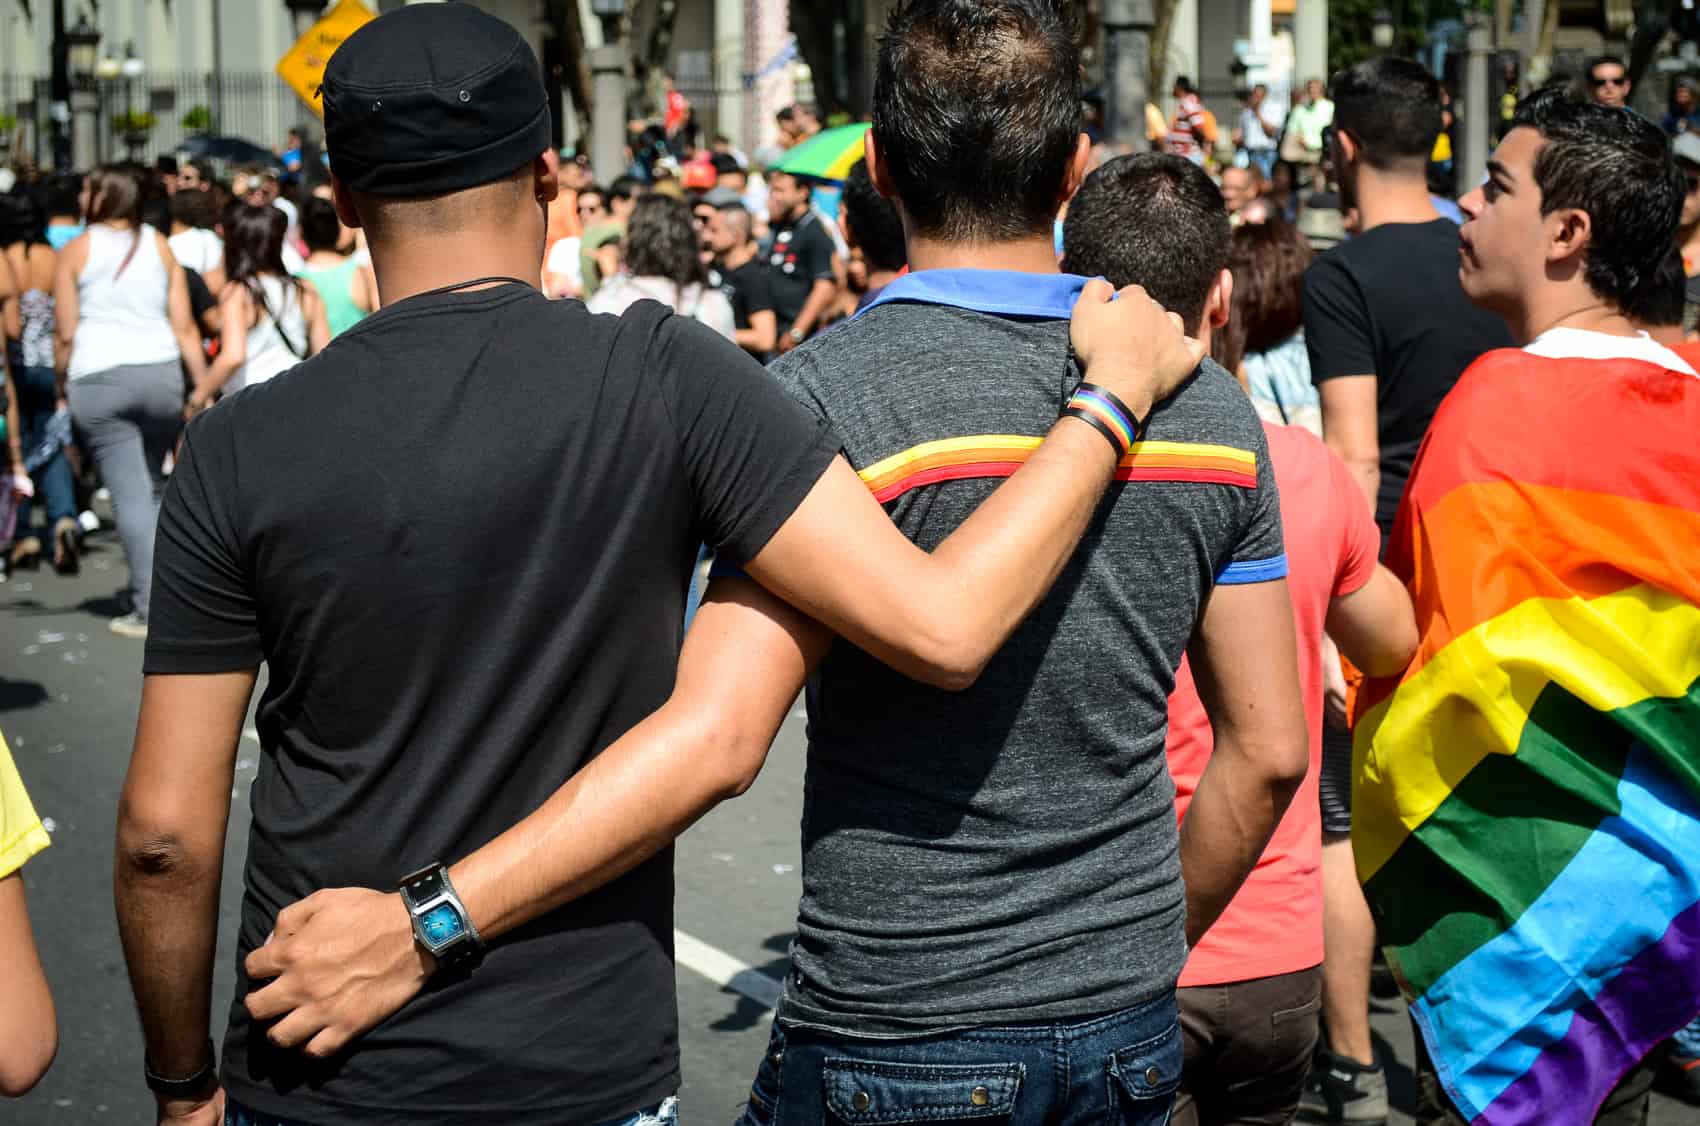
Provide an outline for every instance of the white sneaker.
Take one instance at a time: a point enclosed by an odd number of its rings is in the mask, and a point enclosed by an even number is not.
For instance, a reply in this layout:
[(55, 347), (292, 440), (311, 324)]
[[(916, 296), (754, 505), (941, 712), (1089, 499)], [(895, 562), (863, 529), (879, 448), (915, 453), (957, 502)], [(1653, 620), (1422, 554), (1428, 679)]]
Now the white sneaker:
[(148, 635), (148, 625), (146, 619), (134, 612), (109, 620), (109, 628), (111, 632), (119, 636), (135, 639), (145, 639)]

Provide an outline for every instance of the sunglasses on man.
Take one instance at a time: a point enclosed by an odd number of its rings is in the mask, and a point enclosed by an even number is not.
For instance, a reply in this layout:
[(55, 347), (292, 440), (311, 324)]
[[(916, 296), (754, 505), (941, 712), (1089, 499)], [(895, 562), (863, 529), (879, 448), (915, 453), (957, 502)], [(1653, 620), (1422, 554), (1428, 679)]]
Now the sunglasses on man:
[(1606, 86), (1621, 87), (1628, 85), (1628, 77), (1620, 76), (1594, 77), (1590, 80), (1593, 87), (1598, 88)]

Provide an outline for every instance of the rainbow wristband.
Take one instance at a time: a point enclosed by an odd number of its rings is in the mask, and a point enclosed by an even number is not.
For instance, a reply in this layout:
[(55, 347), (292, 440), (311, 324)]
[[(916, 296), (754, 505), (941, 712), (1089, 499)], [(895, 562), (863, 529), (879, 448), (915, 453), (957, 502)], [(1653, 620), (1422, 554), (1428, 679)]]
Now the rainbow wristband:
[(1082, 381), (1064, 405), (1062, 414), (1080, 419), (1092, 425), (1110, 441), (1119, 459), (1127, 454), (1133, 445), (1142, 435), (1145, 425), (1112, 391), (1098, 385)]

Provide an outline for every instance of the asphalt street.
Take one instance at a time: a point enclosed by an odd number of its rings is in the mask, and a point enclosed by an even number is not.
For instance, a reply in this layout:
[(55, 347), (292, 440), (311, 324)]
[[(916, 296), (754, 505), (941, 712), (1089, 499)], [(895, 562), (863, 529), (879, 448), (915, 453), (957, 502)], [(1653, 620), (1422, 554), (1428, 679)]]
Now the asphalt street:
[[(142, 1046), (119, 947), (110, 893), (115, 810), (130, 747), (140, 688), (141, 643), (116, 637), (105, 629), (126, 571), (115, 537), (102, 532), (91, 539), (81, 576), (21, 572), (0, 588), (0, 722), (39, 813), (47, 820), (54, 845), (25, 868), (31, 915), (59, 1010), (61, 1043), (57, 1060), (39, 1088), (17, 1103), (0, 1103), (0, 1125), (53, 1126), (96, 1122), (151, 1123), (153, 1103), (141, 1080)], [(784, 974), (800, 883), (798, 834), (803, 774), (803, 721), (799, 710), (785, 724), (759, 780), (746, 795), (717, 809), (683, 838), (677, 848), (678, 995), (684, 1072), (680, 1119), (689, 1126), (730, 1123), (741, 1108), (767, 1039), (771, 1001)], [(231, 947), (248, 825), (246, 798), (261, 748), (251, 735), (241, 745), (224, 877), (220, 949), (214, 998), (214, 1030), (220, 1032), (234, 986)], [(1375, 1019), (1396, 1108), (1394, 1123), (1407, 1123), (1412, 1093), (1408, 1023), (1395, 1005), (1382, 1004)], [(1660, 1098), (1651, 1126), (1675, 1126), (1700, 1120), (1700, 1111)]]

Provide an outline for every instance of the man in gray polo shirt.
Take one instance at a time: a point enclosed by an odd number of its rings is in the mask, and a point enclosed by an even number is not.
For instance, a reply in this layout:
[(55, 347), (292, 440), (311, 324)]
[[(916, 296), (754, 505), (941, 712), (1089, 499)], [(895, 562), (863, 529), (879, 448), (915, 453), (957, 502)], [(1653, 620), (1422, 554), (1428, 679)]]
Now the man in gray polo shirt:
[[(811, 683), (801, 906), (789, 980), (743, 1122), (893, 1122), (997, 1116), (1008, 1123), (1153, 1123), (1165, 1120), (1182, 1063), (1173, 992), (1186, 952), (1245, 878), (1305, 770), (1306, 750), (1277, 498), (1260, 424), (1231, 376), (1212, 364), (1156, 411), (1060, 580), (969, 689), (953, 695), (902, 678), (850, 644), (834, 644)], [(1028, 455), (1081, 380), (1069, 353), (1066, 316), (1085, 279), (1058, 274), (1050, 244), (1052, 216), (1081, 179), (1088, 148), (1078, 132), (1078, 54), (1067, 29), (1044, 0), (912, 0), (894, 13), (878, 62), (868, 169), (903, 214), (912, 269), (854, 319), (777, 361), (774, 374), (835, 430), (851, 463), (907, 536), (927, 550), (938, 544)], [(1166, 703), (1183, 651), (1190, 652), (1219, 742), (1181, 834), (1164, 757)]]

